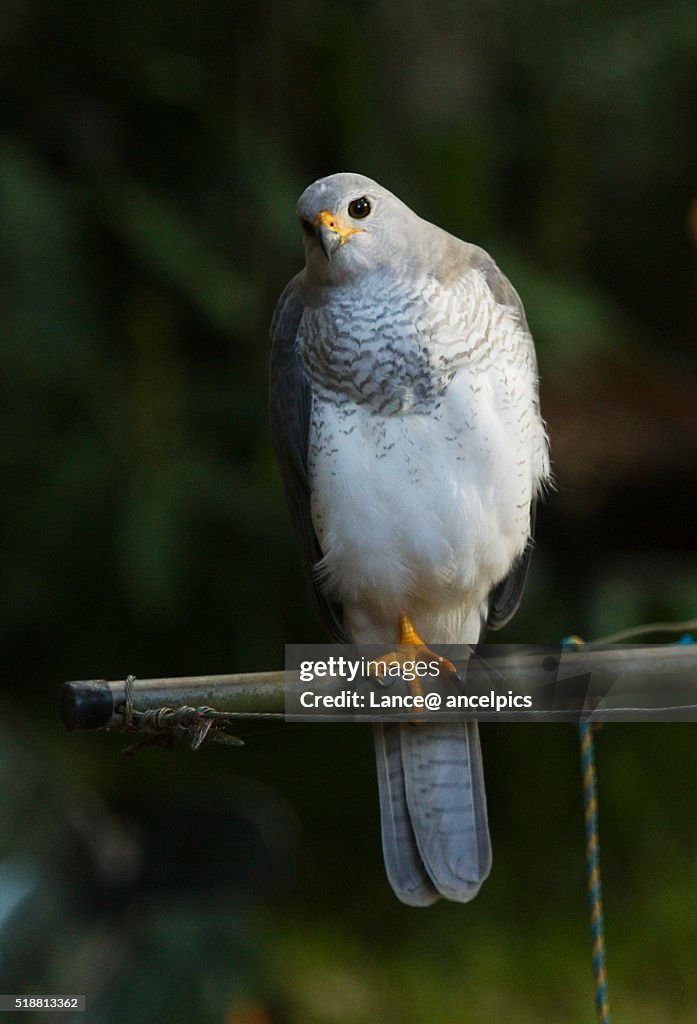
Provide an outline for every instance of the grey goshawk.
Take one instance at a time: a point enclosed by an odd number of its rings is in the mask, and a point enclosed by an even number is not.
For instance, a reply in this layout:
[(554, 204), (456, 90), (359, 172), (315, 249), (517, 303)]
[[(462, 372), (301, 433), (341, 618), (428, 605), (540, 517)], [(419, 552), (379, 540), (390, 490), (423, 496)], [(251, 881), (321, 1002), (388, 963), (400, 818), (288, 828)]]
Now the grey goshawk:
[[(487, 628), (500, 628), (517, 610), (528, 567), (536, 497), (549, 476), (548, 445), (538, 406), (535, 352), (520, 299), (486, 252), (424, 221), (391, 193), (366, 177), (342, 172), (315, 182), (300, 197), (297, 210), (305, 236), (306, 267), (285, 287), (272, 324), (270, 399), (272, 434), (294, 526), (325, 626), (336, 642), (383, 644), (390, 651), (397, 641), (428, 651), (424, 644), (477, 644)], [(492, 864), (477, 722), (389, 724), (374, 726), (384, 854), (388, 878), (401, 901), (426, 906), (441, 897), (464, 902), (475, 897)]]

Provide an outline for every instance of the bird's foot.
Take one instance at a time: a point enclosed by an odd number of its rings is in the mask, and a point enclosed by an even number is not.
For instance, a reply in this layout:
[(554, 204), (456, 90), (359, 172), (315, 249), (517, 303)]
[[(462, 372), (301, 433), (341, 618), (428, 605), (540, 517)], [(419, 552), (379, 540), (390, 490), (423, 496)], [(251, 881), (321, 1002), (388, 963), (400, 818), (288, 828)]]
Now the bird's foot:
[[(399, 648), (371, 661), (367, 666), (368, 674), (381, 679), (388, 675), (388, 666), (395, 663), (401, 666), (409, 666), (409, 677), (408, 686), (412, 696), (424, 695), (420, 675), (414, 671), (415, 663), (422, 662), (431, 667), (431, 663), (437, 663), (439, 677), (452, 685), (460, 682), (454, 663), (433, 651), (426, 645), (417, 632), (409, 616), (405, 614), (400, 617), (399, 626)], [(430, 676), (433, 674), (424, 672)]]

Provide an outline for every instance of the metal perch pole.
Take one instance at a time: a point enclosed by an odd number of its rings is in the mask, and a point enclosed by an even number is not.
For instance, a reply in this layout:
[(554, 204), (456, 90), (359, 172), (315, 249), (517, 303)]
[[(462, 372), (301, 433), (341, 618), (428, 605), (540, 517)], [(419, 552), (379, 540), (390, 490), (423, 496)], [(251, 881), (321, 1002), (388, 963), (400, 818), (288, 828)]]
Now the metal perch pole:
[[(464, 689), (505, 688), (517, 693), (541, 693), (555, 687), (554, 708), (527, 715), (515, 713), (515, 719), (578, 720), (581, 713), (595, 721), (697, 720), (697, 645), (634, 645), (566, 650), (557, 648), (503, 647), (481, 648), (467, 663)], [(287, 686), (293, 675), (282, 670), (239, 674), (109, 681), (93, 680), (65, 683), (61, 692), (61, 718), (68, 729), (93, 730), (164, 731), (186, 732), (206, 721), (217, 729), (241, 717), (285, 717)], [(479, 719), (507, 720), (502, 715), (492, 711), (470, 715)]]

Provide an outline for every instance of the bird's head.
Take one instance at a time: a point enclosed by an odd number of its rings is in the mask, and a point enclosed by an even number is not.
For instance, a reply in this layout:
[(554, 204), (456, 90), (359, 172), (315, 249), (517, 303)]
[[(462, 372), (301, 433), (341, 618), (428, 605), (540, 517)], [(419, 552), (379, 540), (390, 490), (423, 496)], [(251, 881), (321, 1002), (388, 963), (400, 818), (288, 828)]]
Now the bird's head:
[(297, 210), (304, 236), (308, 272), (317, 280), (335, 284), (361, 276), (365, 271), (373, 271), (389, 262), (398, 250), (404, 248), (409, 226), (415, 216), (397, 197), (369, 178), (354, 173), (339, 173), (318, 180), (309, 186), (299, 198)]

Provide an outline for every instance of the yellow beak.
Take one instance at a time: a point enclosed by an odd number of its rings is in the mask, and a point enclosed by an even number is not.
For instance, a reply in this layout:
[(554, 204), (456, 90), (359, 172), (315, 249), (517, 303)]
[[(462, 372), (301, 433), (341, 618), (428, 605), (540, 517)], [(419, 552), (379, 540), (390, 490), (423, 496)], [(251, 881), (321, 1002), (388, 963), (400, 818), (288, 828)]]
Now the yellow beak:
[(338, 248), (345, 243), (352, 234), (361, 233), (365, 230), (343, 225), (335, 215), (324, 209), (315, 216), (314, 223), (317, 237), (325, 257), (330, 260)]

